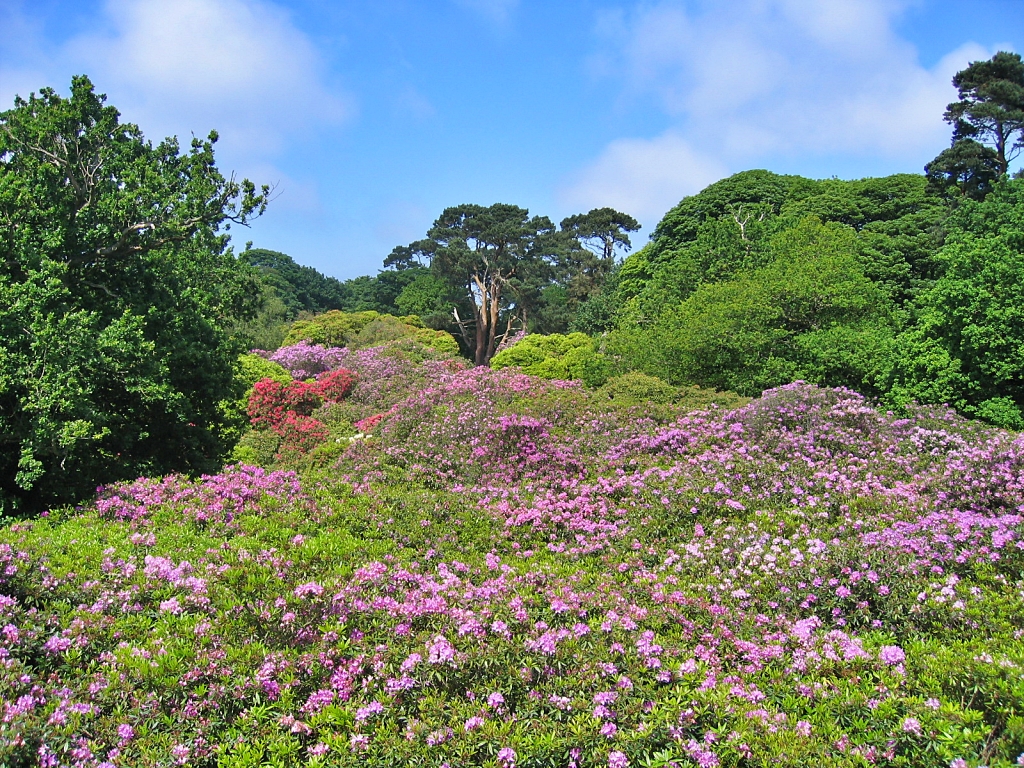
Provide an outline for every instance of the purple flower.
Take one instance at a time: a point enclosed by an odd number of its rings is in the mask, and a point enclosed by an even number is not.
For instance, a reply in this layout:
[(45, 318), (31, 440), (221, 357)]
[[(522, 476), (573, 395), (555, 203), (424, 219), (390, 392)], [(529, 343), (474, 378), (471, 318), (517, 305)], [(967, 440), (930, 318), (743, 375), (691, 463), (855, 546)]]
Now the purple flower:
[(878, 657), (880, 661), (888, 665), (892, 666), (900, 664), (906, 659), (905, 653), (901, 647), (897, 646), (882, 646), (879, 651)]
[(902, 730), (907, 733), (918, 735), (922, 734), (922, 727), (920, 721), (912, 717), (907, 717), (902, 724)]

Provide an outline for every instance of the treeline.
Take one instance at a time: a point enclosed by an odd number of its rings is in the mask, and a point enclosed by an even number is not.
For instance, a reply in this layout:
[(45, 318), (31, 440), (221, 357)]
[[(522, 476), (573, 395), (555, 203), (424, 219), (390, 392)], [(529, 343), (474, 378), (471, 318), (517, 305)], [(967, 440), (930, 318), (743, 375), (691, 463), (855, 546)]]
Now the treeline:
[(285, 254), (258, 249), (232, 252), (227, 231), (265, 211), (269, 189), (219, 173), (214, 156), (215, 133), (182, 149), (174, 138), (153, 145), (97, 93), (86, 77), (74, 77), (69, 98), (45, 88), (0, 114), (0, 484), (0, 514), (31, 512), (84, 498), (102, 483), (145, 475), (216, 470), (240, 433), (237, 403), (247, 385), (238, 368), (239, 352), (283, 344), (293, 323), (340, 311), (314, 327), (319, 334), (349, 334), (357, 312), (362, 341), (448, 330), (475, 364), (519, 364), (545, 375), (579, 377), (594, 385), (628, 371), (654, 392), (660, 380), (751, 394), (796, 379), (851, 387), (898, 407), (911, 400), (951, 403), (962, 412), (1005, 427), (1024, 428), (1024, 183), (1010, 166), (1024, 148), (1024, 65), (1019, 55), (1001, 52), (988, 61), (975, 62), (953, 78), (960, 97), (944, 116), (953, 128), (951, 144), (918, 176), (818, 181), (757, 171), (736, 174), (683, 201), (665, 216), (646, 246), (623, 261), (639, 224), (626, 214), (605, 207), (554, 222), (512, 204), (446, 208), (421, 240), (394, 248), (376, 276), (339, 281), (297, 264)]
[(617, 257), (631, 248), (630, 234), (641, 228), (632, 217), (607, 207), (565, 218), (557, 228), (546, 216), (531, 216), (528, 210), (512, 205), (498, 204), (489, 207), (466, 205), (447, 208), (422, 240), (393, 249), (379, 274), (342, 281), (327, 277), (310, 268), (298, 265), (284, 253), (249, 248), (240, 255), (249, 264), (258, 268), (266, 285), (263, 305), (256, 321), (238, 327), (238, 333), (260, 348), (275, 348), (286, 335), (288, 324), (301, 315), (335, 310), (419, 317), (430, 327), (451, 332), (459, 341), (463, 352), (479, 364), (487, 364), (502, 340), (524, 327), (540, 333), (560, 333), (576, 325), (580, 306), (598, 294), (617, 265)]

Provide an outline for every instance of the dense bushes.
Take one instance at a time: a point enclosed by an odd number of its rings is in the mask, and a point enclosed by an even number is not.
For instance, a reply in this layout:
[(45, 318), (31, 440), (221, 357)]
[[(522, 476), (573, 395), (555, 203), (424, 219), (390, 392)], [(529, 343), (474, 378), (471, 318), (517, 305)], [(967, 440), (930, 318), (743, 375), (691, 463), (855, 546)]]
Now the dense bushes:
[(300, 319), (293, 324), (283, 343), (285, 347), (305, 341), (332, 347), (358, 349), (376, 346), (395, 340), (410, 338), (444, 352), (458, 354), (458, 345), (448, 332), (425, 328), (419, 318), (414, 316), (400, 318), (371, 311), (349, 313), (338, 311), (330, 311), (309, 319)]
[(605, 391), (442, 359), (415, 359), (387, 346), (344, 353), (359, 381), (339, 407), (375, 420), (371, 436), (346, 441), (325, 470), (305, 475), (238, 467), (194, 481), (174, 476), (110, 486), (81, 511), (0, 530), (0, 763), (24, 765), (297, 764), (316, 766), (468, 765), (686, 766), (815, 765), (929, 768), (980, 764), (1009, 768), (1024, 749), (1019, 718), (1024, 702), (1020, 575), (1024, 564), (1024, 444), (1013, 435), (964, 421), (948, 411), (912, 409), (909, 419), (878, 411), (853, 392), (799, 385), (773, 390), (739, 408), (691, 412), (671, 403), (622, 411), (607, 391), (670, 394), (666, 386), (634, 374), (609, 382)]
[(934, 285), (919, 297), (917, 322), (902, 334), (892, 365), (892, 397), (894, 401), (949, 402), (966, 413), (1006, 427), (1024, 430), (1024, 257), (1024, 179), (1000, 184), (984, 202), (964, 201), (947, 223), (947, 242), (936, 257), (944, 272)]
[(753, 396), (768, 388), (800, 379), (850, 387), (867, 393), (877, 392), (876, 381), (886, 362), (894, 333), (895, 309), (883, 291), (865, 276), (856, 257), (855, 233), (848, 227), (807, 218), (793, 228), (779, 232), (767, 243), (767, 265), (744, 272), (732, 279), (701, 286), (680, 305), (666, 308), (657, 320), (642, 324), (625, 313), (618, 329), (609, 336), (608, 349), (621, 367), (663, 377), (675, 384), (693, 383)]
[(583, 333), (577, 332), (566, 335), (560, 334), (543, 335), (531, 334), (494, 355), (489, 366), (496, 370), (513, 366), (518, 367), (525, 373), (547, 379), (578, 380), (591, 387), (601, 386), (609, 377), (611, 370), (610, 364), (602, 354), (596, 351), (593, 341)]

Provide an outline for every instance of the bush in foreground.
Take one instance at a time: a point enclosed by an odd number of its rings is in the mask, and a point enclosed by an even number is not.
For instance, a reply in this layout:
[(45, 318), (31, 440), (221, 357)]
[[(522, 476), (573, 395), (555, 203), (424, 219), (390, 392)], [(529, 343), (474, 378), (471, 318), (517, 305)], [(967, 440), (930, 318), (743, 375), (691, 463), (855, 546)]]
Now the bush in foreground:
[[(943, 410), (918, 410), (904, 420), (875, 410), (854, 393), (799, 384), (771, 391), (742, 407), (626, 420), (581, 387), (488, 369), (383, 360), (360, 351), (360, 381), (346, 403), (387, 414), (370, 437), (350, 442), (332, 470), (304, 476), (239, 467), (194, 482), (172, 477), (105, 488), (89, 509), (5, 528), (0, 537), (0, 761), (15, 764), (115, 765), (526, 766), (1010, 766), (1024, 750), (1024, 642), (1019, 624), (1024, 548), (1024, 439), (964, 421)], [(373, 366), (391, 375), (379, 390), (362, 377)]]

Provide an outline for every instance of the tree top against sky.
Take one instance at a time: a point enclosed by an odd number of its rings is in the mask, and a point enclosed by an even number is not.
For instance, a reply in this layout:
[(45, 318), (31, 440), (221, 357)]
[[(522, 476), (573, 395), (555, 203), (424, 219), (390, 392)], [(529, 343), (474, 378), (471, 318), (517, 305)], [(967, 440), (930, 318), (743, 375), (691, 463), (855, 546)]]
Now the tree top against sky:
[(220, 163), (250, 178), (278, 185), (275, 205), (246, 238), (339, 278), (371, 273), (394, 247), (421, 236), (444, 208), (469, 199), (485, 206), (508, 200), (558, 220), (578, 212), (609, 206), (636, 218), (646, 234), (679, 199), (737, 171), (754, 167), (815, 177), (859, 177), (918, 171), (950, 140), (942, 111), (958, 97), (950, 78), (972, 61), (1024, 49), (1024, 5), (1017, 0), (920, 0), (755, 0), (626, 2), (613, 7), (595, 0), (544, 3), (537, 0), (391, 0), (328, 4), (302, 0), (13, 0), (0, 6), (0, 109), (13, 107), (13, 98), (49, 86), (64, 92), (73, 75), (86, 73), (149, 138), (177, 135), (183, 144), (216, 128)]

